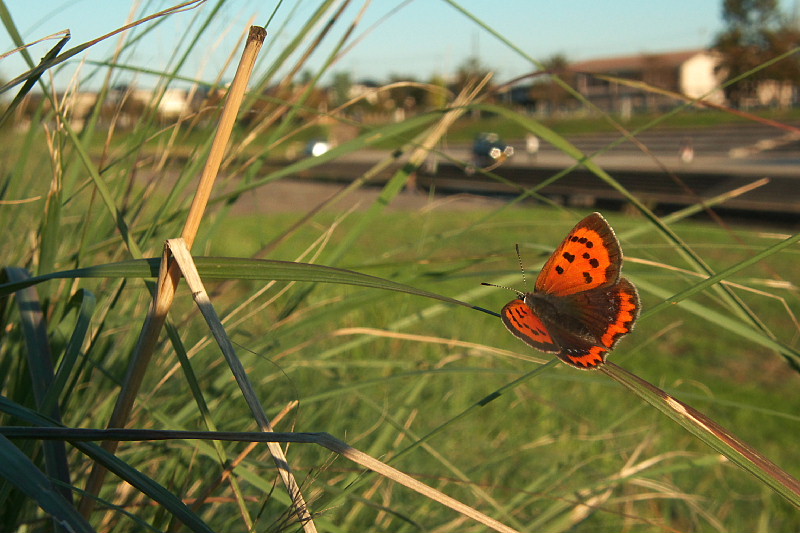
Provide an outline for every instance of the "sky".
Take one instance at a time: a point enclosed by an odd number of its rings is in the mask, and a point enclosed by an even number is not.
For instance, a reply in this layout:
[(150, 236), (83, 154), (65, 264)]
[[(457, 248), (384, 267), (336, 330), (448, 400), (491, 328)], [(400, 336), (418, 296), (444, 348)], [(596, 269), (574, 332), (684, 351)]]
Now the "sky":
[[(436, 74), (452, 74), (470, 57), (478, 57), (481, 63), (495, 71), (497, 82), (537, 70), (534, 62), (562, 53), (570, 62), (611, 56), (674, 51), (707, 47), (722, 29), (721, 0), (633, 0), (556, 2), (539, 0), (352, 0), (307, 65), (312, 70), (321, 68), (327, 56), (354, 20), (359, 22), (349, 40), (355, 43), (328, 72), (350, 71), (354, 80), (387, 81), (392, 75), (424, 80)], [(301, 26), (324, 4), (324, 0), (209, 0), (198, 8), (175, 14), (157, 24), (152, 22), (137, 28), (134, 35), (143, 36), (124, 55), (121, 62), (136, 68), (163, 68), (211, 14), (210, 28), (201, 35), (181, 74), (211, 82), (223, 68), (232, 51), (238, 61), (241, 36), (251, 24), (264, 25), (274, 15), (267, 26), (268, 35), (257, 68), (265, 69), (288, 47)], [(64, 51), (123, 26), (134, 11), (139, 18), (173, 6), (179, 1), (79, 0), (5, 0), (5, 4), (24, 42), (30, 42), (68, 28), (72, 36)], [(100, 75), (88, 76), (92, 65), (81, 65), (81, 60), (102, 61), (109, 58), (120, 38), (113, 37), (73, 58), (54, 78), (57, 88), (63, 89), (77, 72), (85, 85), (100, 84)], [(0, 60), (0, 78), (8, 80), (28, 69), (19, 53)], [(120, 74), (120, 81), (132, 81), (141, 86), (154, 85), (155, 79), (144, 74)], [(5, 28), (0, 26), (0, 54), (16, 48)], [(56, 43), (52, 39), (29, 49), (36, 62)], [(336, 9), (328, 9), (317, 28), (328, 22)], [(221, 77), (231, 80), (236, 60)], [(343, 0), (332, 0), (332, 6), (340, 6)]]

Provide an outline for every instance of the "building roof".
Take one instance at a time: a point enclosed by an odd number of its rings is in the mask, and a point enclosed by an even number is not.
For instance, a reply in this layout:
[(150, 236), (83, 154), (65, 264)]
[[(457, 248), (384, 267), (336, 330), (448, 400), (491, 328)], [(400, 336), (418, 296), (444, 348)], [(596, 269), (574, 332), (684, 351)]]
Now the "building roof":
[(703, 48), (683, 51), (650, 54), (644, 53), (633, 55), (602, 58), (575, 63), (569, 65), (569, 70), (581, 72), (600, 73), (606, 73), (624, 71), (640, 71), (655, 64), (665, 67), (677, 67), (695, 55), (709, 52)]

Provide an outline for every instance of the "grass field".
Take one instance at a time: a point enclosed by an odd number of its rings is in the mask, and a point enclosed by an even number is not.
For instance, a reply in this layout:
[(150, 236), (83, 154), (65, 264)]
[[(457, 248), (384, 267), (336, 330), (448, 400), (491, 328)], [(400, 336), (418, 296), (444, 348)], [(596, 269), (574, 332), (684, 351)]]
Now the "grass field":
[[(528, 190), (511, 200), (458, 210), (421, 191), (415, 209), (390, 210), (423, 160), (445, 133), (474, 126), (456, 116), (487, 104), (468, 87), (441, 108), (394, 124), (364, 126), (361, 135), (319, 158), (300, 159), (266, 172), (265, 160), (305, 134), (304, 125), (323, 118), (303, 105), (301, 90), (271, 102), (250, 124), (233, 129), (208, 208), (199, 215), (197, 233), (188, 230), (199, 175), (226, 148), (212, 145), (210, 132), (190, 120), (164, 125), (151, 116), (127, 131), (90, 123), (76, 132), (65, 109), (52, 104), (30, 128), (5, 127), (0, 141), (3, 327), (0, 348), (0, 531), (65, 531), (420, 531), (457, 532), (486, 531), (478, 512), (499, 521), (501, 531), (791, 531), (800, 528), (797, 446), (800, 428), (797, 236), (769, 228), (727, 226), (688, 219), (688, 211), (658, 218), (631, 195), (624, 213), (604, 212), (625, 250), (624, 273), (639, 289), (643, 310), (635, 328), (608, 357), (612, 364), (599, 371), (577, 371), (515, 340), (495, 315), (515, 294), (482, 281), (525, 290), (513, 246), (519, 244), (529, 288), (543, 263), (578, 220), (591, 211), (532, 201)], [(275, 213), (238, 205), (261, 186), (375, 145), (391, 145), (410, 162), (393, 175), (376, 200), (353, 211), (329, 202), (325, 209)], [(151, 308), (159, 264), (165, 241), (187, 235), (205, 290), (197, 285), (188, 267), (155, 338), (146, 334), (159, 315)], [(535, 132), (569, 154), (571, 148), (556, 129), (508, 109), (500, 115), (505, 127)], [(258, 442), (268, 424), (290, 441), (283, 450), (300, 488), (291, 493), (277, 445)], [(392, 161), (393, 153), (340, 193), (351, 194)], [(308, 503), (312, 521), (298, 519), (298, 493)], [(79, 431), (110, 426), (138, 431), (94, 434)], [(352, 122), (345, 107), (324, 118)], [(324, 432), (367, 455), (332, 444)], [(588, 161), (598, 180), (614, 179)], [(168, 282), (162, 275), (157, 298), (162, 303)], [(438, 492), (413, 486), (402, 473)], [(693, 115), (676, 103), (675, 116)], [(455, 511), (447, 495), (467, 506)], [(111, 472), (98, 478), (99, 465)]]
[[(792, 508), (672, 423), (607, 379), (559, 366), (504, 395), (438, 434), (427, 451), (419, 449), (402, 460), (401, 467), (464, 492), (474, 483), (491, 487), (493, 499), (516, 502), (513, 515), (524, 524), (543, 516), (542, 527), (568, 523), (578, 495), (599, 500), (587, 519), (570, 524), (588, 530), (617, 527), (622, 519), (643, 529), (667, 521), (672, 528), (696, 530), (733, 524), (748, 530), (765, 521), (787, 527), (795, 523)], [(532, 368), (531, 363), (482, 352), (478, 349), (446, 346), (452, 340), (538, 356), (507, 333), (498, 319), (466, 309), (444, 308), (423, 298), (319, 285), (310, 298), (308, 321), (323, 323), (312, 338), (263, 325), (242, 335), (248, 342), (236, 341), (267, 360), (260, 365), (289, 395), (298, 394), (301, 408), (297, 424), (345, 435), (353, 445), (377, 453), (374, 441), (394, 442), (394, 451), (445, 424), (454, 416)], [(610, 359), (700, 409), (796, 475), (790, 443), (795, 439), (799, 401), (793, 393), (798, 378), (777, 355), (719, 327), (678, 306), (643, 320)], [(470, 303), (497, 310), (512, 296), (499, 289), (477, 287), (482, 280), (522, 286), (511, 243), (519, 243), (532, 272), (582, 214), (531, 206), (497, 212), (419, 213), (388, 213), (371, 222), (370, 231), (349, 248), (342, 266), (461, 299), (468, 294)], [(624, 273), (640, 287), (645, 310), (659, 300), (643, 286), (676, 293), (692, 281), (667, 269), (676, 266), (673, 249), (652, 232), (628, 240), (625, 235), (643, 222), (608, 213), (628, 256)], [(683, 223), (674, 228), (714, 269), (722, 269), (775, 242), (776, 236), (741, 230), (732, 235), (709, 224)], [(288, 227), (292, 217), (266, 218), (258, 216), (235, 225), (237, 246), (245, 246), (243, 254), (223, 244), (220, 255), (248, 255), (272, 238), (267, 228)], [(796, 328), (780, 300), (742, 291), (741, 296), (778, 337), (794, 343)], [(768, 282), (771, 273), (791, 272), (797, 252), (773, 258), (729, 280), (753, 287)], [(712, 312), (728, 313), (713, 294), (704, 294), (692, 300)], [(335, 335), (350, 328), (377, 328), (371, 335)], [(289, 259), (297, 245), (274, 251), (275, 258)], [(337, 231), (345, 234), (361, 215), (357, 213)], [(420, 516), (412, 500), (401, 514)], [(424, 338), (411, 340), (392, 337), (394, 331)], [(232, 243), (233, 233), (217, 235), (218, 243)], [(465, 470), (469, 482), (450, 479)], [(312, 232), (297, 239), (309, 243), (317, 236)], [(335, 248), (338, 240), (335, 233), (327, 245)], [(275, 362), (286, 376), (276, 376)], [(388, 517), (384, 527), (396, 527)]]

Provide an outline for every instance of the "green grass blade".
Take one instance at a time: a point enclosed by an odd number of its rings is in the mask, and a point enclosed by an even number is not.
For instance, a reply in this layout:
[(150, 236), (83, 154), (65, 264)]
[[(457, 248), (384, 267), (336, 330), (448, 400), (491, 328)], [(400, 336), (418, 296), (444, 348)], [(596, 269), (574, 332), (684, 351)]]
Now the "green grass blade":
[[(179, 332), (173, 323), (167, 322), (165, 328), (180, 361), (185, 377), (203, 424), (208, 431), (217, 431), (213, 417), (205, 398), (201, 386), (192, 366)], [(229, 480), (242, 516), (248, 516), (249, 512), (237, 477), (233, 476)], [(215, 440), (211, 443), (215, 458), (223, 468), (227, 467), (231, 462), (225, 449), (220, 442)], [(209, 490), (198, 491), (202, 494), (209, 494), (217, 479), (206, 479), (205, 482)], [(175, 423), (175, 419), (163, 420), (165, 427)], [(203, 504), (202, 499), (194, 504), (195, 508)], [(248, 518), (248, 523), (252, 523), (252, 520)]]
[[(473, 308), (470, 304), (448, 297), (389, 280), (349, 270), (320, 265), (282, 261), (241, 258), (222, 258), (196, 257), (195, 262), (202, 278), (210, 280), (228, 280), (232, 279), (253, 280), (298, 281), (342, 284), (401, 292), (435, 299), (452, 304)], [(25, 280), (0, 285), (0, 297), (4, 296), (21, 289), (50, 279), (103, 278), (157, 278), (160, 258), (151, 259), (133, 260), (48, 274)]]
[[(749, 340), (767, 349), (776, 351), (781, 354), (794, 366), (800, 359), (800, 353), (795, 349), (752, 327), (752, 326), (710, 307), (688, 300), (682, 300), (679, 307), (695, 315), (698, 319), (720, 327), (734, 333), (742, 338)], [(636, 284), (640, 291), (652, 294), (665, 300), (673, 295), (658, 286), (643, 280), (637, 280)]]
[[(51, 418), (60, 422), (61, 418), (58, 405), (54, 402), (48, 405), (47, 398), (49, 392), (53, 390), (54, 376), (54, 366), (50, 341), (47, 330), (47, 323), (36, 290), (31, 286), (17, 292), (16, 300), (25, 341), (25, 346), (30, 379), (30, 386), (38, 409)], [(43, 443), (45, 464), (48, 474), (66, 485), (70, 484), (70, 477), (66, 449), (63, 443)], [(7, 268), (6, 272), (11, 281), (20, 281), (29, 277), (26, 271), (16, 268)], [(63, 497), (69, 501), (71, 494), (64, 490)]]
[(35, 464), (8, 439), (0, 434), (0, 475), (9, 483), (21, 491), (34, 501), (47, 513), (54, 518), (61, 527), (67, 527), (71, 531), (83, 533), (91, 533), (95, 531), (85, 519), (80, 515), (71, 502), (67, 500), (59, 490), (55, 488), (48, 477), (37, 468)]
[(771, 256), (787, 248), (800, 241), (800, 233), (797, 233), (772, 246), (769, 247), (755, 254), (749, 258), (727, 268), (664, 300), (658, 304), (649, 308), (642, 316), (648, 316), (694, 295), (720, 282), (729, 278), (734, 274), (748, 267), (758, 263)]
[(96, 39), (86, 42), (74, 47), (47, 61), (44, 61), (35, 67), (11, 80), (0, 87), (0, 94), (4, 93), (20, 83), (31, 78), (40, 76), (44, 72), (85, 51), (101, 41), (144, 22), (167, 15), (179, 9), (184, 8), (191, 4), (195, 4), (200, 0), (190, 0), (178, 6), (174, 6), (165, 10), (134, 22)]
[[(59, 400), (59, 395), (68, 390), (67, 384), (75, 368), (78, 364), (82, 349), (91, 325), (93, 313), (96, 307), (97, 300), (94, 294), (87, 290), (80, 288), (68, 303), (68, 309), (75, 308), (77, 315), (75, 325), (70, 324), (71, 328), (69, 335), (69, 340), (62, 357), (56, 359), (59, 363), (52, 387), (48, 392), (44, 402), (44, 412), (49, 412), (52, 406), (56, 406)], [(68, 393), (63, 400), (67, 403)]]
[[(0, 118), (0, 128), (2, 128), (6, 121), (13, 115), (15, 110), (34, 86), (39, 80), (44, 71), (43, 70), (37, 75), (27, 79), (6, 109)], [(69, 32), (42, 58), (42, 63), (50, 60), (57, 55), (70, 38)]]
[(70, 126), (64, 123), (64, 127), (85, 168), (88, 172), (109, 213), (114, 221), (121, 237), (129, 252), (135, 258), (139, 258), (143, 256), (137, 242), (133, 238), (122, 212), (116, 204), (114, 196), (106, 183), (101, 176), (87, 149), (85, 148), (84, 143)]
[[(110, 471), (133, 486), (165, 508), (192, 531), (199, 533), (213, 533), (212, 529), (183, 503), (178, 496), (114, 455), (110, 454), (94, 443), (76, 441), (70, 443), (88, 457), (101, 464)], [(0, 412), (4, 412), (15, 418), (36, 426), (49, 427), (61, 427), (54, 424), (48, 419), (0, 395)]]
[(757, 478), (796, 507), (800, 509), (800, 482), (729, 432), (724, 428), (695, 409), (670, 396), (663, 391), (612, 363), (607, 363), (601, 367), (601, 371), (627, 388), (668, 417), (679, 424), (703, 442), (729, 459), (734, 463)]

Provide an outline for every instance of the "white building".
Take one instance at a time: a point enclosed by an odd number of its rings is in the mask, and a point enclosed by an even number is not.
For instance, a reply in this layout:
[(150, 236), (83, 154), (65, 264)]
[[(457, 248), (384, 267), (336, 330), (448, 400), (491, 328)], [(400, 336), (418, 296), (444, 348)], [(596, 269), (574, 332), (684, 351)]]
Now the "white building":
[[(725, 98), (720, 86), (721, 76), (719, 69), (721, 58), (716, 52), (705, 50), (688, 50), (679, 52), (611, 57), (576, 63), (569, 66), (569, 70), (576, 74), (576, 89), (596, 106), (605, 111), (622, 113), (656, 111), (674, 106), (676, 99), (668, 94), (656, 92), (653, 88), (681, 94), (691, 98), (700, 98), (713, 104), (724, 104)], [(622, 83), (600, 77), (624, 79), (634, 83)]]

